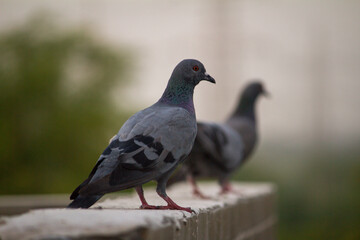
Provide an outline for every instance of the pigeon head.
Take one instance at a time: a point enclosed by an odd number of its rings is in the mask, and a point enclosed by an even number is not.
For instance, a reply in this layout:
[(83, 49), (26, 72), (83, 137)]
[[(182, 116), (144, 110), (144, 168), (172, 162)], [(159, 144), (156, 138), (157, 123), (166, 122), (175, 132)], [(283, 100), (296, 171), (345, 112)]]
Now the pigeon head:
[(245, 88), (241, 94), (240, 98), (239, 103), (233, 115), (240, 116), (248, 117), (251, 119), (255, 120), (255, 104), (257, 99), (260, 95), (269, 96), (268, 92), (265, 89), (262, 83), (258, 81), (254, 81), (254, 82), (249, 83)]
[(208, 74), (207, 73), (204, 66), (200, 61), (193, 59), (186, 59), (182, 61), (175, 67), (175, 68), (170, 79), (170, 81), (183, 81), (188, 84), (195, 86), (201, 81), (204, 80), (208, 81), (215, 84), (215, 80)]
[(256, 101), (257, 97), (260, 95), (268, 96), (269, 95), (267, 91), (265, 89), (262, 83), (258, 81), (255, 81), (248, 84), (243, 91), (240, 99), (246, 99), (249, 101)]
[(200, 61), (192, 59), (185, 59), (178, 64), (173, 71), (166, 88), (159, 102), (174, 105), (180, 106), (185, 108), (191, 112), (194, 112), (193, 99), (193, 94), (195, 86), (201, 81), (203, 80), (215, 83), (215, 80), (208, 74), (206, 72), (204, 65)]

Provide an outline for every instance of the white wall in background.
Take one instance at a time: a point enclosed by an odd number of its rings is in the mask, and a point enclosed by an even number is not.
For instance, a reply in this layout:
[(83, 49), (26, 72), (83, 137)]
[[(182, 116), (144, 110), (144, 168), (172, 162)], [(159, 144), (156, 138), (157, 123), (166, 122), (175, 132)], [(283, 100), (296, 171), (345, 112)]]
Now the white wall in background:
[[(122, 102), (119, 106), (139, 109), (147, 106), (157, 100), (162, 92), (173, 68), (182, 58), (197, 58), (205, 64), (208, 72), (216, 78), (217, 82), (216, 86), (204, 82), (195, 90), (195, 101), (198, 119), (219, 121), (227, 116), (235, 104), (240, 89), (250, 78), (262, 78), (272, 96), (270, 100), (260, 99), (259, 106), (260, 124), (263, 141), (277, 141), (296, 144), (311, 144), (321, 140), (339, 147), (353, 139), (360, 140), (360, 26), (360, 1), (282, 1), (278, 0), (262, 1), (257, 0), (231, 1), (164, 1), (160, 0), (146, 1), (115, 0), (65, 1), (16, 0), (14, 1), (0, 1), (0, 30), (8, 29), (25, 20), (30, 16), (41, 11), (49, 12), (66, 27), (87, 26), (102, 38), (116, 46), (126, 47), (133, 50), (136, 62), (133, 82), (129, 82), (124, 95), (129, 99), (126, 103)], [(120, 102), (123, 95), (115, 99)]]

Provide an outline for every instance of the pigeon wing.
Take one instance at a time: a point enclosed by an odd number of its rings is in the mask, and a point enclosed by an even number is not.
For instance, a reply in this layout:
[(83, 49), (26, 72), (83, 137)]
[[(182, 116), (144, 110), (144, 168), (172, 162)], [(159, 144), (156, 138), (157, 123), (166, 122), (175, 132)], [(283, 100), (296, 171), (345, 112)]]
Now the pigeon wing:
[(232, 128), (224, 124), (206, 123), (198, 122), (198, 133), (196, 139), (196, 144), (200, 145), (204, 155), (208, 156), (214, 164), (225, 171), (229, 171), (233, 168), (237, 166), (241, 160), (243, 153), (243, 142), (239, 134), (235, 132)]
[(78, 191), (82, 194), (97, 194), (120, 190), (133, 187), (158, 178), (170, 170), (175, 168), (177, 164), (189, 154), (196, 134), (196, 127), (195, 118), (183, 108), (173, 107), (151, 107), (136, 114), (127, 121), (102, 154), (88, 179)]

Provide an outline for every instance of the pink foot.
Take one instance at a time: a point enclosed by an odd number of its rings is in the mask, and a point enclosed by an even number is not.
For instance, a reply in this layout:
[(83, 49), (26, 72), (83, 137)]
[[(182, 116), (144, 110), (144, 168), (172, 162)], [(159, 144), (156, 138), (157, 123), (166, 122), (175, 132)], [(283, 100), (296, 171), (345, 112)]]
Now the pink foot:
[(240, 195), (238, 196), (244, 195), (241, 192), (233, 188), (231, 184), (229, 183), (225, 183), (224, 185), (223, 183), (221, 190), (219, 194), (221, 195), (225, 195), (231, 193), (235, 194), (236, 195)]
[(163, 196), (159, 195), (169, 204), (166, 206), (161, 206), (161, 209), (167, 209), (176, 210), (180, 210), (185, 211), (190, 213), (194, 212), (191, 208), (187, 208), (181, 207), (178, 205), (167, 196)]
[(190, 208), (184, 208), (179, 206), (174, 202), (167, 196), (163, 194), (158, 194), (169, 204), (166, 206), (159, 206), (149, 205), (145, 199), (143, 192), (142, 186), (137, 186), (135, 189), (138, 194), (142, 204), (140, 207), (140, 209), (162, 209), (179, 210), (186, 211), (190, 213), (195, 212)]
[(192, 175), (188, 175), (187, 177), (188, 183), (189, 181), (192, 186), (193, 190), (193, 195), (200, 198), (201, 199), (211, 199), (211, 198), (203, 194), (199, 189), (193, 176)]
[(159, 209), (159, 206), (156, 206), (147, 204), (143, 204), (138, 208), (143, 209)]
[(195, 212), (190, 208), (186, 208), (178, 206), (172, 206), (168, 205), (166, 206), (158, 206), (158, 209), (169, 210), (180, 210), (185, 211), (191, 213)]
[(200, 191), (198, 189), (194, 189), (193, 191), (193, 195), (200, 198), (201, 199), (208, 200), (212, 198), (210, 197), (205, 195)]
[(180, 210), (185, 211), (190, 213), (195, 212), (190, 208), (186, 208), (178, 206), (168, 206), (170, 205), (165, 206), (161, 206), (147, 205), (142, 205), (141, 204), (140, 209), (144, 209), (159, 210), (159, 209), (164, 210)]

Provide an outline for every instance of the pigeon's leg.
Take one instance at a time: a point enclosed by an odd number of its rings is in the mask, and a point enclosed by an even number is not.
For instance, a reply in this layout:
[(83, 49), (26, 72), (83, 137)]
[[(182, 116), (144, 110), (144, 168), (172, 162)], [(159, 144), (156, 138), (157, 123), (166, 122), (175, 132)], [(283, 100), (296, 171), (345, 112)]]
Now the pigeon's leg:
[(139, 197), (142, 204), (140, 207), (142, 209), (158, 209), (159, 207), (157, 206), (149, 205), (146, 200), (144, 196), (144, 192), (143, 190), (142, 185), (135, 187), (137, 193)]
[(205, 195), (200, 191), (196, 182), (194, 178), (190, 173), (187, 177), (188, 182), (192, 185), (193, 191), (193, 195), (202, 199), (209, 199), (211, 198)]
[(228, 179), (225, 180), (220, 182), (221, 188), (220, 195), (225, 195), (231, 193), (242, 196), (242, 193), (233, 188), (233, 187)]
[(190, 208), (185, 208), (178, 205), (171, 199), (167, 196), (165, 188), (166, 188), (166, 186), (167, 178), (166, 181), (163, 181), (159, 180), (158, 183), (157, 188), (156, 190), (159, 196), (165, 200), (168, 204), (167, 206), (161, 206), (157, 207), (160, 209), (164, 209), (181, 210), (186, 211), (190, 213), (191, 213), (194, 211)]
[(233, 191), (233, 189), (229, 181), (225, 181), (221, 183), (221, 189), (220, 194), (222, 195), (227, 194)]

